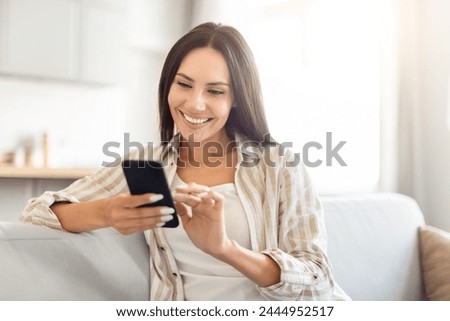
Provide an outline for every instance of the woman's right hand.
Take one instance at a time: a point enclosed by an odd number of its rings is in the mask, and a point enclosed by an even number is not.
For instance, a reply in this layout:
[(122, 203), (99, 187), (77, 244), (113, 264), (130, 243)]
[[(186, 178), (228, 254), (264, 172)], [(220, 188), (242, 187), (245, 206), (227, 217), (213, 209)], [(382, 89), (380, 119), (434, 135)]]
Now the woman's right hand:
[(145, 230), (163, 226), (164, 224), (172, 219), (172, 215), (175, 211), (174, 209), (166, 206), (148, 207), (138, 207), (142, 205), (154, 203), (162, 199), (164, 195), (148, 193), (140, 195), (120, 194), (106, 200), (104, 215), (107, 225), (112, 227), (122, 234), (127, 235), (137, 232), (141, 232)]

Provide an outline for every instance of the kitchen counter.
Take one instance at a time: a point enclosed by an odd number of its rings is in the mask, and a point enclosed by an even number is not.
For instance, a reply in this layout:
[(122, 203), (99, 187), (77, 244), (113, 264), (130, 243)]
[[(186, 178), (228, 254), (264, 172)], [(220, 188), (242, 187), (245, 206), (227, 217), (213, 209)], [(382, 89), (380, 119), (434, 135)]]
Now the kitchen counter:
[(4, 166), (0, 166), (0, 178), (9, 178), (42, 179), (78, 179), (91, 174), (96, 170), (93, 169), (67, 168), (42, 168), (26, 167)]

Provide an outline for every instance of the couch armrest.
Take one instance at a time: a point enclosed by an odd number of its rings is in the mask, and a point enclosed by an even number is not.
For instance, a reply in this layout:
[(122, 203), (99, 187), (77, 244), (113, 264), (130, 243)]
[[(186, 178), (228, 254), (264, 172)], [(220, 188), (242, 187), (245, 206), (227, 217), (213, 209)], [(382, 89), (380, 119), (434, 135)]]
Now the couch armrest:
[(354, 300), (419, 300), (424, 299), (423, 283), (421, 273), (419, 243), (419, 227), (424, 224), (424, 217), (416, 202), (407, 196), (391, 193), (371, 193), (367, 194), (343, 195), (323, 197), (324, 208), (328, 237), (328, 251), (334, 270), (335, 279), (350, 296)]
[(149, 257), (148, 248), (143, 234), (124, 236), (111, 229), (103, 229), (88, 233), (75, 234), (50, 229), (46, 227), (20, 223), (0, 222), (0, 255), (2, 259), (0, 265), (0, 300), (149, 300)]

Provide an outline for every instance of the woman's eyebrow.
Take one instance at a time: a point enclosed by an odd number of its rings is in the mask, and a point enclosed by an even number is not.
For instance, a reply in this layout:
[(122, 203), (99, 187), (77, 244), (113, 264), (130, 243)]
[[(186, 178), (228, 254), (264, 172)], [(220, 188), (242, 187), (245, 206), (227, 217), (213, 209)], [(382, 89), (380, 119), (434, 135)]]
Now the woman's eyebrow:
[[(187, 80), (191, 82), (195, 82), (195, 80), (183, 73), (177, 73), (176, 75), (186, 79)], [(210, 82), (206, 84), (208, 85), (220, 85), (231, 86), (227, 83), (222, 81), (218, 81), (214, 82)]]
[(187, 80), (191, 82), (195, 82), (192, 78), (183, 73), (177, 73), (176, 75), (186, 79)]

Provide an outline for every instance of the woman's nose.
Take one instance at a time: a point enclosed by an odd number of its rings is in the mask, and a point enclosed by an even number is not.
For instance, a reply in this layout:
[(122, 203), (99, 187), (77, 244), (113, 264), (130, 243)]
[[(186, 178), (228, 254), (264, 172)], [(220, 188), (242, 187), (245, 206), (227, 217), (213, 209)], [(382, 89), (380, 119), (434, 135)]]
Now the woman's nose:
[(194, 111), (204, 111), (206, 108), (206, 103), (202, 92), (199, 92), (195, 91), (190, 94), (190, 96), (187, 101), (187, 105), (186, 107)]

